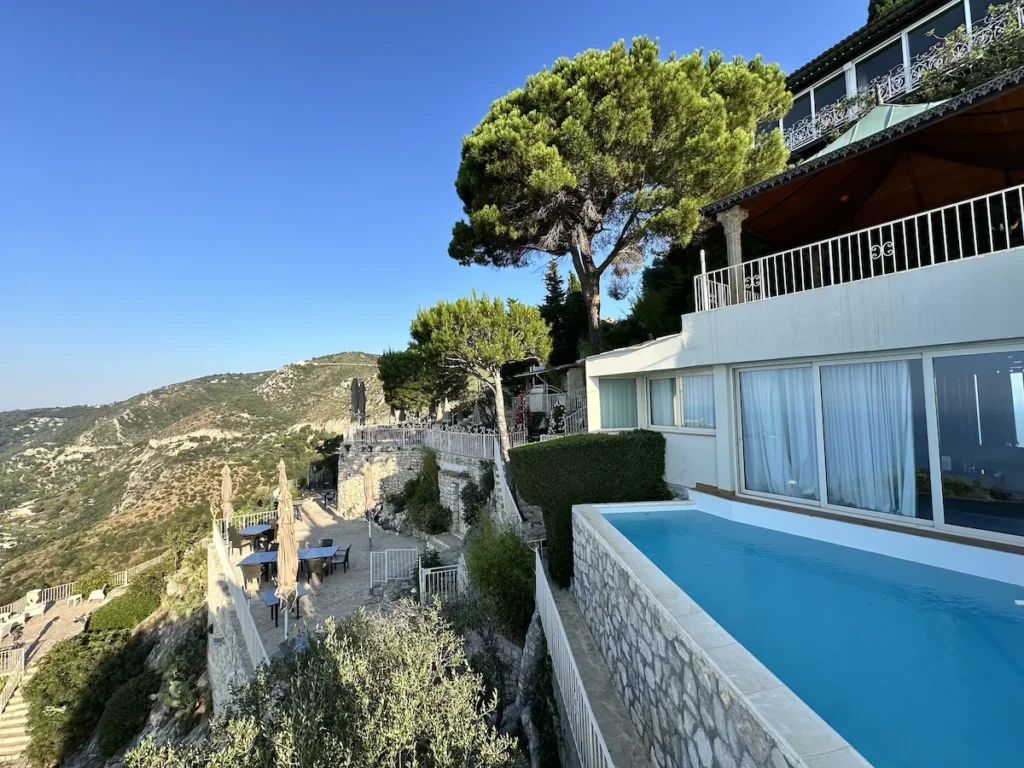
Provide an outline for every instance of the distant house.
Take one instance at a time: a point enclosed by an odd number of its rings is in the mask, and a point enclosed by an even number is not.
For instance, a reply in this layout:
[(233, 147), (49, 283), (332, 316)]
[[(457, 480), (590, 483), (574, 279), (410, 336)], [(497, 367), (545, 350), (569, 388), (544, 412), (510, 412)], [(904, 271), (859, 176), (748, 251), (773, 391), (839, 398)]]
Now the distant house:
[[(792, 511), (836, 517), (942, 537), (1024, 544), (1024, 254), (1024, 70), (1008, 73), (964, 95), (932, 105), (874, 107), (837, 140), (791, 170), (706, 207), (704, 213), (723, 222), (729, 246), (729, 266), (696, 277), (697, 312), (683, 316), (682, 333), (586, 359), (589, 426), (592, 432), (650, 428), (666, 434), (666, 480), (673, 485), (776, 505)], [(922, 12), (963, 16), (982, 4), (911, 2), (891, 19), (851, 38), (794, 76), (823, 83), (836, 72), (852, 85), (862, 68), (872, 73), (889, 67), (869, 62), (894, 48), (905, 64)], [(742, 254), (740, 233), (751, 233), (776, 249), (770, 256), (749, 260)]]

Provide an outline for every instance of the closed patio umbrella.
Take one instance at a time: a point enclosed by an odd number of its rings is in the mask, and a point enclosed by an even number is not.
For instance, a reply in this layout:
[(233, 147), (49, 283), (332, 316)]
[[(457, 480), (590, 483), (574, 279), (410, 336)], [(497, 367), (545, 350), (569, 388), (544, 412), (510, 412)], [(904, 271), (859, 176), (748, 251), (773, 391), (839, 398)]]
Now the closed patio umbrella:
[(278, 538), (278, 585), (275, 593), (285, 611), (285, 638), (288, 638), (288, 617), (293, 600), (297, 600), (297, 583), (298, 553), (294, 525), (294, 515), (292, 511), (292, 502), (283, 459), (278, 464), (279, 475)]
[(225, 525), (230, 525), (234, 513), (232, 501), (233, 492), (231, 475), (229, 467), (225, 464), (222, 469), (221, 502), (222, 515)]

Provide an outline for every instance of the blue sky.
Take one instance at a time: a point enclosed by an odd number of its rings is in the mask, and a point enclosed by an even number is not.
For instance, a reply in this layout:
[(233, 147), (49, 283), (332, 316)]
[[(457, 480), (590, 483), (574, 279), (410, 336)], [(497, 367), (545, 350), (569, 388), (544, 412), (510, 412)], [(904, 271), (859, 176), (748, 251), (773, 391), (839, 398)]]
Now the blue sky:
[[(33, 0), (0, 4), (0, 272), (3, 297), (0, 330), (0, 409), (109, 402), (176, 381), (213, 373), (263, 370), (326, 353), (404, 346), (415, 309), (477, 290), (534, 302), (542, 297), (541, 267), (516, 271), (460, 267), (446, 255), (451, 226), (462, 211), (454, 187), (461, 141), (497, 99), (556, 58), (642, 34), (659, 37), (664, 52), (719, 49), (728, 55), (761, 53), (790, 71), (864, 23), (867, 0), (734, 0), (730, 2), (563, 0), (350, 3), (333, 0), (88, 0)], [(620, 316), (625, 308), (605, 299), (607, 316)]]

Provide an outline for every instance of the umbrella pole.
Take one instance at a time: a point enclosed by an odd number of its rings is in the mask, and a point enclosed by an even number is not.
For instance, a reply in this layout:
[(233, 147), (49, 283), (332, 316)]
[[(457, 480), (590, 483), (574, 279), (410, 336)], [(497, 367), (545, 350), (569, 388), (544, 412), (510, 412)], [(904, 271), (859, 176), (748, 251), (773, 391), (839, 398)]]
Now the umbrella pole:
[(284, 636), (286, 642), (288, 638), (289, 627), (290, 605), (287, 601), (282, 600), (281, 602), (285, 603), (285, 608), (286, 610), (285, 614), (284, 627)]

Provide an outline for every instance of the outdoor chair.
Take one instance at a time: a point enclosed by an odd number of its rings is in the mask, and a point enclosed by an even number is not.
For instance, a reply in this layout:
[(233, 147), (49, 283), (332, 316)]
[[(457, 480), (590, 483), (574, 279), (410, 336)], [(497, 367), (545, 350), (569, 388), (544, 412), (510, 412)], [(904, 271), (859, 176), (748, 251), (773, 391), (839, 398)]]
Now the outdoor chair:
[(103, 602), (106, 598), (105, 589), (101, 588), (102, 589), (93, 590), (89, 595), (87, 602), (91, 602), (96, 601)]
[(250, 581), (254, 581), (257, 588), (258, 588), (262, 577), (264, 566), (262, 565), (256, 564), (254, 565), (243, 565), (241, 568), (243, 579), (243, 587), (248, 588)]
[(27, 618), (44, 614), (46, 610), (46, 604), (40, 601), (41, 594), (41, 590), (35, 589), (26, 593), (26, 605), (23, 611)]
[(310, 583), (313, 576), (317, 577), (319, 583), (323, 583), (326, 576), (326, 571), (324, 565), (324, 561), (321, 559), (307, 561), (307, 583)]
[(349, 556), (351, 545), (349, 545), (344, 552), (344, 554), (337, 554), (331, 559), (332, 566), (342, 565), (344, 572), (347, 573), (347, 569), (349, 562)]
[(236, 548), (241, 555), (243, 548), (249, 545), (248, 540), (241, 536), (236, 528), (230, 525), (228, 531), (230, 546), (232, 553)]

